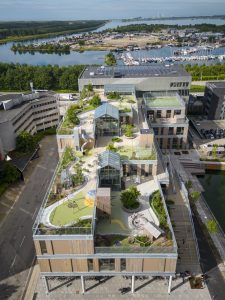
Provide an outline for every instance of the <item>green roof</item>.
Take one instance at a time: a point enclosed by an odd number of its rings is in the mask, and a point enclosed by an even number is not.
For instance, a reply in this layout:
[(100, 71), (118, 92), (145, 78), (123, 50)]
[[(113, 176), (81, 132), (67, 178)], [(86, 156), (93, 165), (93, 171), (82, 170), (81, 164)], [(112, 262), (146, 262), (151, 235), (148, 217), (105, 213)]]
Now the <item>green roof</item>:
[(175, 96), (173, 97), (146, 97), (145, 99), (147, 107), (148, 106), (154, 108), (161, 107), (159, 108), (168, 107), (181, 107), (182, 105), (178, 98)]

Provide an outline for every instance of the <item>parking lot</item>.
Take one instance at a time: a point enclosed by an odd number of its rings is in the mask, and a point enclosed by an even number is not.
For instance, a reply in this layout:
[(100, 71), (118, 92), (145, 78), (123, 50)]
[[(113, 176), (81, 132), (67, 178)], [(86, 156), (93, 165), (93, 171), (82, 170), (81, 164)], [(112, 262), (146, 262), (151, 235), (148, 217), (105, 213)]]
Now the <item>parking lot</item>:
[(202, 139), (210, 140), (219, 139), (225, 138), (225, 121), (223, 120), (206, 120), (202, 121), (195, 121), (194, 124), (196, 128), (197, 131), (199, 132)]

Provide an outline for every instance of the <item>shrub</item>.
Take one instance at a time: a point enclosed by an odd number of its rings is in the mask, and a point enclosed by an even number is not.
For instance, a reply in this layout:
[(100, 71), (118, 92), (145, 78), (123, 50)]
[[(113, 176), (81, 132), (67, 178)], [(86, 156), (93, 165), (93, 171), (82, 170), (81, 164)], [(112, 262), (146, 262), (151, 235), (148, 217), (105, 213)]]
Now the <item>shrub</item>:
[(121, 98), (120, 94), (117, 92), (111, 92), (107, 94), (107, 98), (110, 100), (120, 100)]
[(115, 152), (117, 151), (117, 149), (114, 145), (113, 143), (109, 143), (106, 148), (108, 150)]
[(122, 142), (122, 139), (118, 137), (113, 137), (112, 140), (112, 142), (118, 142), (116, 143)]
[(186, 188), (188, 189), (192, 188), (192, 182), (193, 181), (189, 180), (185, 183)]
[(195, 191), (190, 194), (192, 195), (190, 195), (192, 200), (195, 201), (199, 200), (199, 198), (201, 194), (200, 192), (196, 191)]
[(136, 186), (131, 186), (131, 187), (121, 193), (120, 199), (124, 207), (128, 209), (135, 209), (139, 207), (139, 202), (137, 200), (140, 195), (140, 193), (137, 188)]
[(151, 241), (148, 236), (137, 236), (136, 238), (135, 236), (135, 241), (139, 243), (141, 247), (146, 247), (151, 245)]
[(72, 105), (68, 108), (66, 118), (68, 121), (74, 125), (78, 125), (79, 123), (80, 122), (78, 116), (77, 118), (77, 114), (80, 108), (80, 106), (76, 104), (75, 104), (73, 105)]
[(132, 125), (131, 124), (127, 124), (125, 128), (125, 136), (129, 137), (133, 137)]
[(206, 224), (207, 228), (210, 233), (216, 233), (218, 230), (217, 224), (215, 220), (208, 220)]

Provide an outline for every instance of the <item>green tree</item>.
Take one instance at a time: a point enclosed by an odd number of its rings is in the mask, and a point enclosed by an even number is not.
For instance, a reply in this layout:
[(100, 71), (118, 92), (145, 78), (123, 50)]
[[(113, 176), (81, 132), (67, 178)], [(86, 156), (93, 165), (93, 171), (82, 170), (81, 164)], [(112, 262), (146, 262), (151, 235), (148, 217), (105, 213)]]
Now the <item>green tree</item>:
[(89, 102), (91, 106), (92, 104), (93, 107), (97, 107), (101, 105), (101, 100), (99, 96), (99, 95), (96, 94), (96, 96), (95, 94)]
[(116, 64), (116, 59), (113, 53), (112, 52), (108, 53), (105, 57), (105, 64), (109, 66), (112, 66)]
[(4, 182), (8, 183), (9, 184), (16, 182), (20, 178), (20, 174), (16, 167), (10, 163), (8, 162), (6, 163), (5, 163), (3, 171), (3, 176), (4, 176), (3, 178)]
[(218, 145), (216, 144), (214, 144), (212, 150), (212, 155), (215, 160), (217, 157), (217, 153)]
[(128, 209), (136, 209), (139, 205), (138, 198), (140, 195), (141, 194), (138, 190), (136, 186), (131, 186), (131, 187), (121, 193), (120, 199), (124, 207)]
[(207, 228), (210, 233), (216, 233), (218, 232), (218, 228), (217, 224), (215, 220), (208, 220), (206, 224)]
[(74, 125), (78, 125), (79, 123), (80, 122), (78, 117), (77, 116), (77, 111), (78, 111), (80, 107), (76, 104), (75, 104), (73, 105), (72, 105), (68, 108), (67, 112), (66, 117), (68, 120), (68, 121)]
[(16, 149), (18, 152), (27, 153), (34, 151), (34, 150), (37, 146), (38, 143), (37, 142), (36, 138), (29, 133), (25, 131), (23, 131), (17, 136), (16, 141)]

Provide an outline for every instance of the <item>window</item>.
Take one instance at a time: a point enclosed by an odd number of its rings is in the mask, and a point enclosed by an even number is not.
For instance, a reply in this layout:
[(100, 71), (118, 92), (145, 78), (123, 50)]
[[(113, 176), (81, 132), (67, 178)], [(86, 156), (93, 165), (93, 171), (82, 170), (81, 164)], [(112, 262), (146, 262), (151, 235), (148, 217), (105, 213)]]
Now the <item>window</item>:
[(45, 241), (40, 241), (40, 246), (42, 255), (43, 254), (47, 254), (47, 250), (46, 243)]
[(180, 115), (181, 114), (181, 110), (175, 110), (174, 113), (174, 115)]
[(122, 258), (121, 259), (120, 264), (121, 262), (120, 267), (121, 267), (121, 271), (126, 271), (126, 259)]
[(171, 110), (167, 110), (166, 113), (166, 118), (171, 118)]
[(101, 271), (115, 271), (115, 260), (113, 259), (99, 259), (100, 272)]
[(153, 128), (155, 135), (158, 135), (158, 128)]
[(173, 127), (169, 127), (168, 135), (169, 133), (169, 135), (173, 135)]
[(157, 118), (161, 118), (161, 110), (157, 110)]
[(88, 270), (89, 272), (93, 271), (93, 259), (89, 259), (87, 260), (88, 264)]
[(177, 127), (177, 131), (176, 134), (183, 134), (184, 130), (184, 127)]

